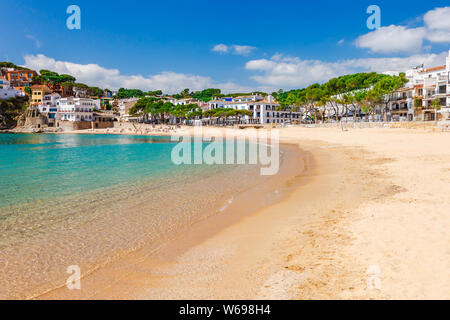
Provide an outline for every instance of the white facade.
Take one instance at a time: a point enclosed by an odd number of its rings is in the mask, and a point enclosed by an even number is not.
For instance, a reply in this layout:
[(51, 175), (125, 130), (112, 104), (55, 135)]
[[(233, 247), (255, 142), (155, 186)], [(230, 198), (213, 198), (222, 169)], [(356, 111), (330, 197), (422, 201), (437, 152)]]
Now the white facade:
[(94, 107), (96, 110), (100, 110), (101, 108), (101, 100), (99, 99), (95, 99), (94, 101), (93, 99)]
[[(291, 123), (294, 121), (301, 121), (301, 115), (299, 112), (287, 111), (283, 111), (279, 110), (280, 105), (269, 98), (265, 100), (259, 101), (235, 102), (227, 102), (224, 104), (224, 108), (229, 108), (237, 110), (247, 110), (253, 113), (252, 119), (258, 119), (260, 124), (284, 124)], [(248, 119), (245, 116), (244, 119)]]
[(6, 78), (0, 77), (0, 99), (5, 100), (16, 97), (22, 97), (26, 95), (21, 91), (15, 89), (10, 86), (10, 83)]
[(205, 111), (219, 108), (225, 108), (225, 101), (223, 100), (211, 100), (208, 102), (208, 106), (206, 110), (205, 108)]
[(77, 98), (70, 97), (59, 99), (58, 111), (56, 115), (56, 120), (62, 120), (75, 122), (76, 121), (93, 121), (93, 110), (95, 106), (95, 102), (93, 99), (83, 98)]
[(37, 108), (39, 109), (39, 113), (40, 113), (46, 116), (50, 122), (54, 121), (56, 118), (59, 106), (58, 106), (61, 96), (57, 93), (53, 93), (51, 94), (43, 96), (43, 100), (42, 104), (38, 105)]
[(274, 101), (273, 97), (269, 95), (266, 99), (262, 96), (255, 95), (251, 96), (246, 96), (230, 98), (226, 98), (222, 100), (212, 100), (208, 102), (208, 110), (226, 108), (238, 110), (246, 110), (253, 113), (252, 117), (244, 116), (243, 119), (247, 120), (251, 118), (257, 119), (260, 124), (286, 124), (291, 123), (294, 121), (301, 121), (301, 113), (290, 111), (282, 111), (278, 110), (280, 105)]
[(199, 101), (196, 99), (190, 98), (186, 98), (188, 99), (183, 99), (168, 101), (175, 105), (185, 105), (194, 104), (198, 104)]
[[(424, 69), (423, 66), (406, 71), (406, 76), (409, 80), (404, 89), (398, 90), (403, 92), (403, 96), (400, 101), (405, 101), (404, 105), (408, 110), (408, 120), (413, 120), (414, 110), (414, 98), (417, 97), (422, 99), (422, 106), (424, 109), (428, 109), (432, 106), (433, 100), (438, 99), (440, 102), (441, 110), (436, 111), (436, 113), (441, 113), (444, 120), (448, 119), (450, 114), (450, 49), (449, 54), (446, 58), (446, 64), (440, 66), (427, 69)], [(432, 110), (427, 110), (419, 120), (434, 120), (434, 115)], [(391, 107), (391, 109), (397, 107), (398, 103), (394, 102)], [(404, 120), (400, 118), (399, 121)]]
[(120, 99), (118, 103), (118, 106), (120, 117), (122, 120), (127, 121), (129, 120), (130, 116), (128, 113), (130, 108), (136, 104), (139, 99), (137, 98), (131, 98), (127, 99)]

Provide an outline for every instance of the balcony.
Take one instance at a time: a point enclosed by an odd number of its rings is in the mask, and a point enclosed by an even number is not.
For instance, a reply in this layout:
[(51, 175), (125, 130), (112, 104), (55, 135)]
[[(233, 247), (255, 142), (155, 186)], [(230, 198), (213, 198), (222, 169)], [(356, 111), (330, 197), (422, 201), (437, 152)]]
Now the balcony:
[(445, 82), (450, 83), (448, 75), (440, 75), (437, 80), (440, 82)]

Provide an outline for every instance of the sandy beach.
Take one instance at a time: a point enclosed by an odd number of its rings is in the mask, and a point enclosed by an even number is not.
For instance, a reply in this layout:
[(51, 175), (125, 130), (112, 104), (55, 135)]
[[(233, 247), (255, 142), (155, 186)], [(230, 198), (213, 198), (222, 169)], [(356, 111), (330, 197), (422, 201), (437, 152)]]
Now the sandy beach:
[(301, 169), (294, 173), (287, 183), (291, 188), (288, 195), (276, 203), (250, 213), (237, 206), (230, 215), (218, 215), (197, 223), (188, 231), (164, 244), (157, 250), (142, 248), (82, 279), (82, 290), (70, 291), (63, 287), (36, 298), (41, 299), (298, 299), (450, 299), (450, 293), (450, 236), (448, 232), (450, 225), (449, 197), (450, 167), (449, 133), (399, 129), (351, 129), (342, 132), (339, 128), (282, 128), (280, 132), (281, 141), (298, 146), (303, 151), (298, 159)]

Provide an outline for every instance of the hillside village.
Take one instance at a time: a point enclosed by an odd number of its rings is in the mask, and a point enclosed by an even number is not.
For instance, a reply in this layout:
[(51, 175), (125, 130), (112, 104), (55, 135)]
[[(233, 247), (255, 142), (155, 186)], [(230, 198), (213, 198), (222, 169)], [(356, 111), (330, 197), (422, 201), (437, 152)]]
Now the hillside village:
[(103, 89), (76, 82), (75, 77), (46, 70), (31, 70), (6, 62), (0, 63), (0, 129), (18, 128), (22, 131), (37, 132), (55, 132), (103, 128), (111, 128), (121, 123), (141, 123), (175, 125), (191, 125), (196, 123), (206, 125), (281, 125), (346, 122), (401, 122), (424, 121), (446, 121), (450, 119), (450, 52), (442, 66), (419, 66), (408, 70), (382, 73), (362, 73), (334, 78), (323, 84), (314, 84), (306, 88), (287, 91), (282, 90), (268, 94), (263, 92), (223, 94), (220, 89), (208, 89), (192, 92), (188, 88), (178, 94), (166, 95), (161, 90), (145, 92), (138, 89), (123, 89), (115, 90)]

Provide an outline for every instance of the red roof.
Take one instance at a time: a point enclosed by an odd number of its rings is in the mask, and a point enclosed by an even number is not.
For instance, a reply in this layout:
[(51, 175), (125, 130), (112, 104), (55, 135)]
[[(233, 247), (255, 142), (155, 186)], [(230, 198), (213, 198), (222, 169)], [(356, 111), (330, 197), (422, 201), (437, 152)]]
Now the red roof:
[(426, 69), (420, 72), (421, 73), (429, 72), (443, 69), (446, 69), (446, 65), (442, 65), (444, 66), (440, 66), (432, 68)]

